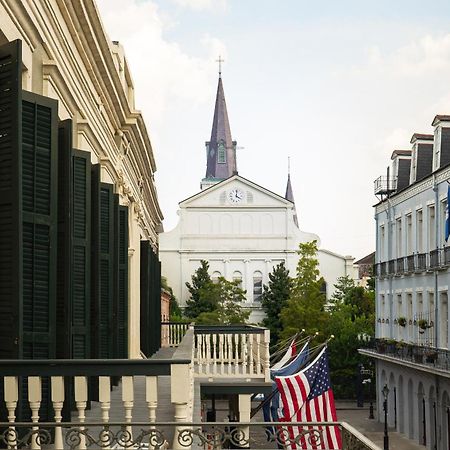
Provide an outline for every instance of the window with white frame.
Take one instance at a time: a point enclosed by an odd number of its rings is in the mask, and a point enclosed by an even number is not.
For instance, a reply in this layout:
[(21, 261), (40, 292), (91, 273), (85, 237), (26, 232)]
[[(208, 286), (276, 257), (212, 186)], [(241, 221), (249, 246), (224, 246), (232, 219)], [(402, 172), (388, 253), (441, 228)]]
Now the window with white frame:
[(429, 239), (428, 246), (429, 251), (434, 250), (436, 247), (436, 230), (435, 228), (436, 224), (435, 209), (435, 205), (429, 205), (428, 208), (428, 235)]
[(434, 137), (434, 146), (433, 151), (434, 149), (433, 162), (433, 170), (437, 170), (439, 168), (440, 162), (441, 137), (441, 126), (440, 128), (439, 126), (435, 128)]
[(256, 302), (260, 302), (261, 300), (263, 288), (262, 285), (262, 273), (258, 271), (255, 271), (253, 275), (253, 301)]
[(424, 210), (420, 209), (416, 211), (416, 231), (417, 247), (417, 251), (418, 253), (422, 253), (424, 252), (423, 237), (423, 211)]
[(403, 253), (402, 242), (402, 237), (403, 239), (402, 232), (402, 219), (401, 217), (397, 219), (396, 220), (396, 252), (397, 258), (399, 258), (403, 256), (402, 251)]
[(382, 225), (380, 227), (380, 249), (379, 247), (380, 255), (380, 261), (385, 261), (385, 227), (386, 226)]
[(406, 222), (406, 249), (407, 255), (411, 255), (413, 252), (413, 245), (412, 224), (412, 214), (409, 214), (405, 216)]
[(212, 282), (215, 284), (217, 284), (219, 282), (219, 278), (222, 276), (220, 272), (218, 271), (214, 271), (211, 277)]

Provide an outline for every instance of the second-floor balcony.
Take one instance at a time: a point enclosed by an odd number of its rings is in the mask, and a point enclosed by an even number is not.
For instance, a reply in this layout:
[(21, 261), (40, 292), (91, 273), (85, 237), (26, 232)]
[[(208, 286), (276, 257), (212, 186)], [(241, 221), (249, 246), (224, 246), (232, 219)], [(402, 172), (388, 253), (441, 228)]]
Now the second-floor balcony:
[[(164, 449), (219, 448), (279, 448), (291, 439), (286, 427), (295, 426), (301, 433), (295, 439), (313, 439), (319, 449), (324, 435), (331, 426), (339, 429), (342, 437), (342, 449), (380, 449), (345, 422), (314, 423), (264, 423), (260, 418), (250, 420), (251, 394), (272, 392), (269, 369), (269, 334), (267, 329), (250, 326), (187, 326), (166, 323), (168, 345), (162, 348), (150, 359), (128, 360), (0, 360), (0, 394), (3, 398), (1, 408), (6, 411), (0, 424), (0, 448), (63, 449), (102, 448), (106, 449), (145, 448)], [(201, 396), (213, 392), (237, 397), (237, 421), (232, 424), (219, 422), (207, 423), (202, 420)], [(273, 438), (267, 442), (268, 427), (272, 430)]]
[(396, 276), (407, 275), (428, 271), (445, 270), (450, 267), (450, 247), (445, 247), (443, 248), (435, 249), (427, 253), (418, 253), (395, 259), (380, 262), (376, 264), (374, 272), (377, 277)]
[(447, 372), (450, 368), (450, 350), (429, 345), (413, 343), (383, 338), (378, 338), (372, 340), (366, 347), (358, 350), (361, 354), (389, 361), (407, 366), (413, 364), (416, 369), (418, 364), (422, 371), (434, 373), (441, 371)]

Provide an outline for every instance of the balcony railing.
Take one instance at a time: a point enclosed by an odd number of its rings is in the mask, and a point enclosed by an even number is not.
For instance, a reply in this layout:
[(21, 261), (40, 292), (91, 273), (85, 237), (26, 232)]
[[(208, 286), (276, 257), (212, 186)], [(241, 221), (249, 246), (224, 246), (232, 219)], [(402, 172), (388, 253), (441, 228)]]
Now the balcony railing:
[(392, 177), (379, 176), (374, 182), (374, 191), (375, 195), (387, 195), (395, 191), (396, 189), (397, 182), (396, 178), (390, 178)]
[(195, 326), (195, 349), (194, 353), (195, 367), (195, 376), (201, 376), (230, 377), (259, 378), (270, 381), (270, 356), (269, 351), (270, 335), (268, 330), (263, 328), (244, 325), (237, 326)]
[(189, 322), (161, 322), (161, 347), (177, 347), (180, 343), (185, 335), (189, 327)]
[(444, 247), (446, 248), (434, 249), (428, 253), (420, 253), (386, 261), (380, 262), (375, 265), (375, 274), (379, 277), (408, 274), (415, 272), (417, 273), (425, 271), (446, 270), (450, 265), (450, 247)]
[[(337, 429), (342, 441), (341, 450), (381, 450), (380, 448), (346, 422), (334, 422), (181, 422), (174, 423), (144, 422), (111, 422), (107, 424), (94, 422), (86, 423), (35, 423), (32, 429), (29, 423), (16, 423), (13, 428), (10, 423), (0, 423), (0, 428), (7, 429), (0, 436), (0, 445), (9, 448), (28, 448), (37, 449), (44, 448), (73, 450), (78, 449), (140, 449), (144, 448), (155, 449), (186, 449), (197, 448), (210, 449), (233, 448), (283, 448), (295, 446), (302, 449), (304, 442), (308, 442), (311, 448), (324, 448), (331, 431)], [(172, 446), (168, 447), (169, 440), (173, 442)], [(289, 432), (293, 429), (296, 430), (295, 434)]]
[(396, 259), (396, 265), (395, 263), (396, 268), (396, 272), (395, 270), (396, 275), (401, 275), (405, 273), (405, 269), (404, 258), (402, 257)]
[[(7, 422), (0, 423), (0, 447), (41, 449), (132, 448), (171, 448), (176, 449), (196, 447), (211, 448), (225, 447), (227, 443), (233, 446), (249, 447), (259, 439), (261, 446), (267, 445), (266, 430), (272, 430), (274, 439), (270, 446), (277, 449), (277, 443), (290, 439), (284, 427), (291, 425), (299, 427), (304, 437), (313, 439), (319, 445), (328, 427), (334, 426), (340, 429), (343, 443), (342, 448), (347, 450), (360, 449), (380, 450), (376, 446), (345, 422), (315, 423), (250, 423), (246, 422), (222, 423), (194, 423), (194, 386), (197, 378), (208, 378), (209, 383), (216, 378), (233, 377), (233, 383), (249, 385), (252, 380), (270, 385), (269, 368), (269, 333), (267, 329), (250, 326), (189, 326), (176, 349), (163, 349), (162, 354), (172, 354), (172, 358), (155, 358), (144, 360), (0, 360), (0, 395), (4, 395), (0, 409), (7, 408)], [(161, 420), (161, 416), (170, 417), (166, 423)], [(163, 402), (172, 402), (172, 407)]]
[(366, 348), (361, 350), (366, 354), (370, 352), (395, 358), (410, 362), (427, 366), (433, 368), (444, 370), (450, 370), (450, 350), (438, 348), (433, 346), (421, 345), (388, 339), (374, 339)]

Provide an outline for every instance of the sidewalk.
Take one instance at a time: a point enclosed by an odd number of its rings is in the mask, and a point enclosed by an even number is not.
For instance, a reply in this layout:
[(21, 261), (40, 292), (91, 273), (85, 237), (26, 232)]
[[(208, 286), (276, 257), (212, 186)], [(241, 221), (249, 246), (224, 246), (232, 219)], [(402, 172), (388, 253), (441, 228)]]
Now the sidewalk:
[[(368, 404), (365, 404), (364, 408), (356, 408), (356, 402), (336, 402), (337, 416), (338, 420), (347, 422), (363, 434), (381, 448), (383, 448), (384, 428), (384, 424), (379, 422), (375, 419), (368, 419), (369, 415), (369, 409)], [(427, 447), (418, 444), (414, 441), (408, 439), (404, 435), (389, 429), (389, 450), (423, 450)], [(376, 409), (373, 414), (376, 418)]]

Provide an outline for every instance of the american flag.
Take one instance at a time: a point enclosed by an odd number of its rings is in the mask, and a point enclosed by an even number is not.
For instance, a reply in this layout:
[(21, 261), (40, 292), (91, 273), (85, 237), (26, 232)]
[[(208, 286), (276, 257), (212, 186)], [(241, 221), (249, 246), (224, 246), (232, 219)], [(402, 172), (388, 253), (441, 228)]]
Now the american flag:
[(280, 360), (272, 366), (271, 370), (276, 370), (281, 368), (287, 364), (292, 358), (296, 353), (296, 337), (294, 337), (294, 338), (291, 342), (286, 352)]
[[(324, 422), (337, 420), (333, 394), (330, 382), (326, 346), (309, 365), (294, 375), (274, 378), (281, 396), (283, 407), (283, 421), (302, 422)], [(288, 426), (287, 430), (291, 441), (295, 438), (296, 442), (290, 443), (286, 442), (286, 449), (341, 449), (341, 438), (338, 426), (326, 427), (316, 426), (304, 427)], [(315, 436), (307, 431), (320, 432), (320, 439), (309, 438)]]

